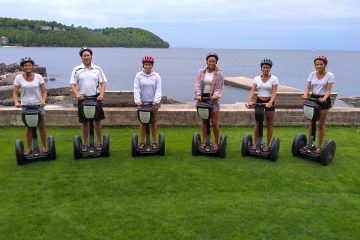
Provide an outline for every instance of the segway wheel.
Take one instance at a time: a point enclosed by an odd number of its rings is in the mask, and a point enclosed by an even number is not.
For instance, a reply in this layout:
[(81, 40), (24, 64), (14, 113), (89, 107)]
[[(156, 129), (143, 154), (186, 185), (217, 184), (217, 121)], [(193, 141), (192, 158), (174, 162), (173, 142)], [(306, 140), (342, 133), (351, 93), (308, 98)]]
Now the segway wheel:
[(274, 138), (273, 140), (272, 138), (271, 147), (270, 160), (275, 162), (276, 161), (277, 161), (279, 154), (280, 146), (280, 142), (279, 138)]
[(320, 162), (325, 166), (329, 164), (333, 159), (335, 155), (336, 149), (336, 145), (334, 141), (333, 140), (329, 140), (331, 141), (326, 142), (321, 152), (320, 157)]
[(137, 134), (133, 134), (132, 137), (131, 149), (132, 151), (132, 157), (136, 157), (138, 154), (137, 150), (138, 142), (138, 136)]
[(159, 154), (160, 156), (164, 156), (165, 154), (165, 138), (163, 133), (160, 133), (158, 137), (159, 145)]
[(74, 158), (76, 160), (77, 160), (81, 157), (81, 153), (82, 141), (80, 136), (76, 135), (74, 138), (73, 146)]
[(196, 156), (200, 153), (199, 152), (198, 148), (201, 141), (201, 138), (199, 133), (195, 133), (193, 134), (192, 143), (192, 156)]
[(23, 165), (25, 162), (24, 152), (24, 148), (23, 141), (21, 139), (17, 139), (16, 141), (15, 148), (16, 156), (16, 160), (18, 165)]
[(226, 156), (227, 139), (227, 137), (224, 133), (220, 138), (219, 153), (220, 158), (225, 158)]
[(292, 144), (292, 155), (295, 157), (299, 156), (300, 152), (300, 149), (307, 145), (307, 139), (306, 135), (302, 133), (298, 133), (295, 137)]
[(249, 156), (249, 149), (251, 148), (252, 144), (252, 136), (249, 134), (248, 134), (244, 136), (242, 143), (242, 147), (241, 152), (243, 157), (247, 156), (248, 154)]
[(47, 138), (49, 150), (49, 159), (54, 160), (56, 159), (56, 151), (55, 140), (54, 135), (53, 137), (52, 135)]
[(103, 154), (105, 157), (109, 157), (110, 155), (110, 138), (108, 134), (105, 134), (103, 137)]

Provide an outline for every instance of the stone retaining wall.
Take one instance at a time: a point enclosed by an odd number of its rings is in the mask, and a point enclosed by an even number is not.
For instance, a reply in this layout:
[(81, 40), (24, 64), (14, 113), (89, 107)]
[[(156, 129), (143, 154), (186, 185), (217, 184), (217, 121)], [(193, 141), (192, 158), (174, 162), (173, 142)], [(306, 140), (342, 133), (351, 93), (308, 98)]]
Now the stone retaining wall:
[[(197, 115), (194, 104), (163, 104), (159, 112), (159, 125), (166, 126), (181, 126), (198, 125), (200, 121)], [(235, 126), (246, 126), (254, 124), (254, 113), (252, 109), (245, 108), (244, 104), (221, 104), (220, 120), (220, 125)], [(77, 115), (77, 108), (73, 107), (52, 106), (50, 105), (46, 107), (46, 126), (79, 126)], [(138, 121), (135, 107), (113, 108), (105, 108), (105, 114), (106, 118), (104, 122), (104, 126), (138, 126)], [(330, 110), (327, 123), (328, 125), (351, 126), (360, 126), (360, 109), (356, 108), (342, 107), (335, 107)], [(288, 126), (303, 125), (308, 123), (303, 116), (302, 109), (276, 109), (275, 126)], [(0, 127), (13, 126), (23, 126), (20, 114), (20, 110), (13, 107), (0, 107)]]

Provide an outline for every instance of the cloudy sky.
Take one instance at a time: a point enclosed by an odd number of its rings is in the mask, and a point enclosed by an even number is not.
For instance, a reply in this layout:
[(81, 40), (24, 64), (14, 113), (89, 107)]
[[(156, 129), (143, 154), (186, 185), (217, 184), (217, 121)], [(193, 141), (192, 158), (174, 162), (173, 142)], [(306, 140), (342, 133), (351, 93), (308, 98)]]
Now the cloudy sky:
[(96, 0), (0, 0), (1, 10), (1, 17), (8, 17), (26, 19), (55, 21), (67, 25), (81, 26), (91, 28), (116, 27), (139, 27), (153, 32), (164, 40), (169, 42), (171, 47), (180, 48), (229, 48), (252, 49), (306, 49), (333, 50), (360, 50), (360, 0), (354, 0), (305, 0), (297, 1), (275, 0), (182, 0), (178, 1), (162, 0), (104, 0), (100, 1)]

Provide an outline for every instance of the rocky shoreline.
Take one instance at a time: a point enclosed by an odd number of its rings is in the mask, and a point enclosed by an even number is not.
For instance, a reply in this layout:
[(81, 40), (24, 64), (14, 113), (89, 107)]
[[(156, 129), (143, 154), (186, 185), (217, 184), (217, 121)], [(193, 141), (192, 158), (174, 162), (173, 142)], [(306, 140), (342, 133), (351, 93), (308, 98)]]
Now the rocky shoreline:
[[(12, 98), (13, 86), (14, 79), (17, 75), (22, 73), (22, 69), (20, 65), (15, 63), (7, 65), (3, 63), (0, 63), (0, 105), (7, 106), (14, 106), (14, 102)], [(47, 89), (48, 96), (46, 103), (55, 105), (70, 106), (76, 105), (77, 102), (73, 95), (71, 94), (70, 87), (62, 87), (56, 88)], [(107, 91), (105, 97), (104, 106), (115, 107), (130, 107), (134, 106), (133, 99), (133, 92), (125, 91)], [(55, 78), (47, 78), (46, 68), (34, 64), (34, 72), (40, 74), (44, 78), (45, 82), (50, 81), (55, 81)], [(171, 99), (166, 96), (163, 96), (161, 102), (163, 104), (167, 104), (182, 103), (175, 100)]]

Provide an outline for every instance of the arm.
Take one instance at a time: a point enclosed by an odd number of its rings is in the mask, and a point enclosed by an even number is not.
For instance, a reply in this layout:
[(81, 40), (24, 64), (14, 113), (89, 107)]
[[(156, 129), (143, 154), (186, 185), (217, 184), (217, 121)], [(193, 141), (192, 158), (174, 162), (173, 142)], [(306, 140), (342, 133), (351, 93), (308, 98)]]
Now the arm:
[(256, 83), (253, 83), (250, 93), (249, 92), (248, 103), (246, 103), (250, 106), (254, 103), (253, 100), (254, 95), (257, 87)]
[(78, 100), (83, 100), (84, 98), (82, 95), (81, 96), (77, 89), (77, 85), (75, 84), (71, 84), (70, 86), (72, 91)]
[(140, 79), (138, 75), (138, 73), (135, 77), (134, 84), (134, 101), (137, 106), (140, 106), (142, 103), (140, 97), (141, 88), (140, 87)]
[(272, 84), (272, 94), (271, 98), (267, 104), (266, 105), (267, 108), (270, 108), (275, 100), (278, 86), (278, 84), (274, 84), (273, 86)]
[(14, 85), (13, 92), (13, 97), (14, 103), (17, 108), (20, 108), (21, 107), (21, 103), (20, 105), (18, 94), (19, 94), (19, 87), (18, 85)]
[(45, 83), (41, 83), (43, 84), (40, 84), (40, 87), (42, 98), (40, 105), (40, 106), (44, 107), (46, 105), (47, 93), (45, 85)]
[(217, 100), (221, 98), (223, 92), (224, 86), (224, 81), (223, 77), (221, 73), (218, 73), (216, 81), (214, 93), (212, 97), (211, 96), (211, 100)]
[(156, 87), (154, 100), (153, 105), (159, 104), (161, 101), (162, 95), (161, 80), (160, 76), (158, 74), (158, 79), (156, 83)]
[(202, 93), (201, 84), (201, 77), (202, 73), (200, 72), (203, 70), (200, 70), (197, 75), (195, 85), (195, 99), (197, 100), (201, 100), (201, 91)]
[(319, 98), (319, 102), (325, 102), (326, 100), (330, 95), (333, 83), (328, 83), (327, 85), (326, 92), (323, 98)]
[(307, 99), (309, 96), (309, 94), (311, 90), (311, 83), (309, 80), (307, 83), (307, 86), (304, 93), (302, 97), (303, 99)]
[(97, 101), (103, 101), (106, 88), (106, 84), (105, 81), (103, 81), (100, 83), (100, 87), (101, 87), (99, 96), (97, 97)]

